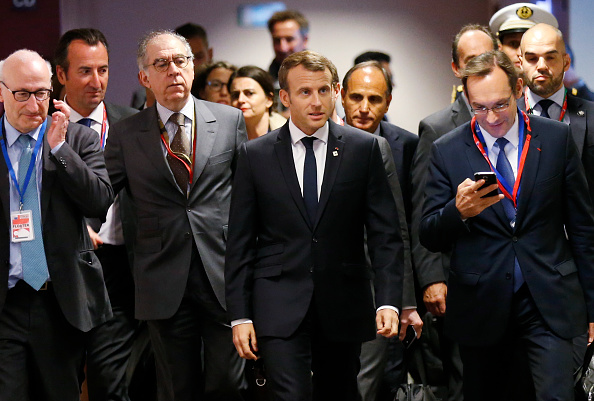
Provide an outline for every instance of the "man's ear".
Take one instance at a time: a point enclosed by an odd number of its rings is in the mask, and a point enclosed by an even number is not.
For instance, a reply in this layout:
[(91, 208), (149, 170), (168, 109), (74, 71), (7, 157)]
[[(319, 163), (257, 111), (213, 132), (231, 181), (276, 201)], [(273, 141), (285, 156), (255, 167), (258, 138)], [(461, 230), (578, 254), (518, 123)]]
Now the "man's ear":
[(387, 113), (392, 99), (392, 95), (390, 94), (386, 99), (386, 104), (385, 113)]
[(284, 89), (280, 89), (279, 93), (279, 97), (281, 101), (281, 102), (286, 108), (290, 108), (290, 97), (289, 93), (285, 90)]
[(140, 70), (138, 74), (138, 79), (141, 85), (142, 85), (145, 87), (150, 89), (151, 88), (146, 71), (142, 70)]
[(571, 64), (571, 58), (569, 54), (567, 53), (566, 52), (563, 56), (564, 69), (563, 70), (565, 73), (570, 68)]
[(515, 91), (515, 98), (518, 99), (523, 95), (523, 87), (524, 83), (522, 78), (518, 76), (518, 80), (516, 84)]
[(454, 74), (457, 78), (461, 78), (459, 67), (452, 61), (451, 66), (452, 70)]
[(65, 84), (67, 77), (67, 72), (62, 66), (58, 65), (56, 65), (56, 74), (60, 84), (65, 85)]

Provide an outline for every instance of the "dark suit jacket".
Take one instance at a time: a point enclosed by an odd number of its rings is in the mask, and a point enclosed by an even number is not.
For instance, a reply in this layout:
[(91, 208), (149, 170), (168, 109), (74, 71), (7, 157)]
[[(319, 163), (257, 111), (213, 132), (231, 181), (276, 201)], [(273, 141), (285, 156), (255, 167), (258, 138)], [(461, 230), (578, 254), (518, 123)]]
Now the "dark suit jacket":
[(400, 184), (402, 190), (402, 194), (406, 211), (406, 218), (410, 227), (412, 212), (412, 167), (414, 157), (419, 140), (419, 136), (387, 122), (383, 121), (380, 124), (380, 136), (386, 138), (391, 148)]
[[(591, 199), (594, 199), (594, 103), (568, 93), (567, 96), (567, 111), (570, 121), (570, 130), (578, 151), (578, 154), (583, 162), (589, 186)], [(525, 111), (525, 102), (523, 96), (518, 102), (519, 106)]]
[(187, 282), (193, 247), (197, 248), (207, 276), (221, 306), (225, 308), (223, 271), (226, 233), (231, 192), (231, 184), (239, 146), (247, 139), (243, 116), (238, 109), (195, 99), (197, 138), (195, 145), (196, 160), (189, 198), (177, 186), (165, 157), (160, 136), (156, 106), (151, 107), (111, 126), (105, 153), (107, 168), (116, 194), (125, 186), (134, 203), (137, 232), (134, 244), (134, 255), (133, 268), (135, 283), (135, 302), (136, 318), (142, 320), (165, 319), (171, 317), (177, 310), (181, 302)]
[[(51, 155), (46, 136), (43, 145), (43, 166), (41, 204), (41, 210), (43, 229), (43, 238), (50, 276), (59, 305), (68, 322), (79, 330), (87, 331), (110, 318), (111, 310), (104, 283), (101, 267), (93, 251), (93, 247), (86, 228), (84, 217), (104, 217), (113, 199), (113, 192), (109, 182), (99, 142), (96, 133), (86, 127), (76, 124), (69, 124), (66, 142), (55, 155)], [(4, 157), (0, 153), (0, 200), (4, 218), (0, 220), (0, 230), (2, 237), (0, 243), (0, 286), (0, 311), (4, 304), (8, 289), (9, 255), (9, 228), (10, 220), (9, 175)], [(48, 118), (47, 130), (51, 124), (52, 119)]]
[(433, 146), (423, 216), (420, 228), (421, 243), (432, 251), (452, 252), (449, 278), (445, 332), (464, 345), (477, 346), (490, 345), (500, 340), (507, 326), (512, 303), (514, 255), (518, 260), (528, 288), (538, 310), (551, 330), (562, 338), (570, 339), (587, 331), (586, 323), (594, 321), (594, 221), (592, 205), (588, 195), (585, 175), (567, 125), (531, 115), (532, 138), (523, 173), (515, 227), (511, 227), (500, 202), (486, 209), (478, 215), (463, 222), (455, 205), (457, 186), (467, 178), (473, 179), (474, 171), (489, 171), (489, 166), (474, 143), (469, 122), (436, 141)]
[(446, 281), (446, 275), (449, 265), (449, 256), (431, 252), (420, 244), (418, 230), (421, 218), (423, 205), (425, 197), (424, 190), (429, 168), (431, 146), (434, 141), (459, 126), (471, 120), (471, 116), (463, 97), (459, 96), (450, 106), (427, 117), (419, 123), (419, 141), (414, 159), (412, 174), (413, 189), (412, 202), (413, 206), (411, 232), (411, 242), (414, 264), (418, 282), (421, 288), (434, 283)]
[(376, 305), (391, 305), (400, 308), (402, 296), (402, 243), (397, 223), (398, 215), (383, 166), (377, 140), (351, 127), (341, 127), (330, 121), (326, 163), (318, 210), (314, 226), (310, 226), (293, 161), (288, 123), (281, 128), (246, 144), (241, 149), (233, 192), (226, 263), (226, 292), (230, 319), (252, 318), (257, 335), (286, 338), (296, 331), (313, 301), (325, 335), (337, 341), (364, 341), (375, 338), (375, 312), (370, 283), (372, 272), (366, 264), (363, 244), (365, 226), (372, 264), (377, 277), (375, 290)]

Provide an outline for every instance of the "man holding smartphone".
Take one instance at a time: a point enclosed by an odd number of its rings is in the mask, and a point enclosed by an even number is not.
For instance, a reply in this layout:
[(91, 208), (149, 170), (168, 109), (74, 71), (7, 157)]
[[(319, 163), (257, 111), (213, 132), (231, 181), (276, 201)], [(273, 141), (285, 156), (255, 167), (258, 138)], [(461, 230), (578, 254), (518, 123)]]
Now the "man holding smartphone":
[[(510, 60), (503, 52), (491, 51), (471, 59), (462, 75), (464, 89), (475, 116), (471, 121), (434, 142), (419, 240), (431, 251), (452, 252), (448, 286), (446, 334), (459, 342), (464, 366), (464, 400), (501, 400), (510, 398), (513, 350), (520, 348), (527, 353), (537, 400), (573, 400), (573, 376), (572, 339), (587, 330), (588, 322), (594, 322), (594, 219), (587, 181), (568, 127), (557, 122), (528, 115), (518, 110), (516, 100), (521, 97), (522, 81)], [(474, 173), (491, 171), (496, 174), (497, 182), (484, 187), (484, 178), (473, 182)], [(589, 342), (594, 338), (594, 323), (589, 323)], [(498, 188), (496, 196), (485, 196)]]

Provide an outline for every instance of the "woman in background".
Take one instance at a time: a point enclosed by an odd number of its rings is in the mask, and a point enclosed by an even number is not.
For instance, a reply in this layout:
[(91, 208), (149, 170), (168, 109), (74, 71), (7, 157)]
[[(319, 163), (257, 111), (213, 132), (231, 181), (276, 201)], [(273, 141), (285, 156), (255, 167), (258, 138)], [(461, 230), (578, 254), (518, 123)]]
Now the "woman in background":
[(230, 98), (228, 88), (229, 80), (233, 72), (237, 70), (237, 67), (225, 61), (220, 61), (205, 66), (198, 71), (195, 77), (191, 92), (194, 96), (207, 101), (228, 105), (230, 105)]

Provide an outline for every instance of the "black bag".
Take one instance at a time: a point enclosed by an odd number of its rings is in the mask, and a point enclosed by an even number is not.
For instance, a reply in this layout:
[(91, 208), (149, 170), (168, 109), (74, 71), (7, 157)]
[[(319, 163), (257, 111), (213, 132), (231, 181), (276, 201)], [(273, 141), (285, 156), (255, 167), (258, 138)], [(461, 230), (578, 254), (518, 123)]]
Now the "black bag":
[(577, 370), (574, 376), (574, 383), (575, 401), (590, 401), (594, 400), (594, 346), (590, 345), (587, 349), (585, 356), (583, 365)]

